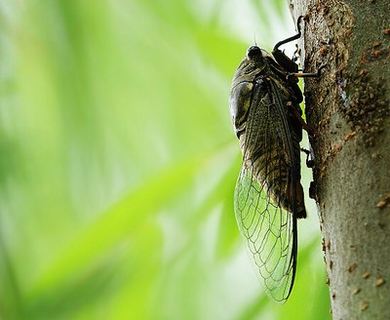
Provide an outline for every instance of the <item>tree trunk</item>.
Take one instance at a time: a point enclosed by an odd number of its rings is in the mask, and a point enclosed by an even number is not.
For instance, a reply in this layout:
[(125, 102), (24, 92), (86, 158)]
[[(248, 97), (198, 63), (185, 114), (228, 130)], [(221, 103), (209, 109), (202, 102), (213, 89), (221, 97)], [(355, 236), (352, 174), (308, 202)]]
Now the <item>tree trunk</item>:
[(315, 131), (310, 140), (315, 162), (313, 170), (313, 191), (320, 213), (323, 246), (329, 281), (333, 319), (390, 319), (390, 109), (389, 105), (390, 95), (389, 86), (390, 0), (369, 0), (365, 1), (351, 0), (289, 0), (290, 6), (295, 22), (300, 15), (306, 16), (301, 25), (304, 35), (300, 40), (299, 46), (305, 71), (312, 72), (323, 64), (327, 64), (320, 79), (305, 80), (305, 109), (308, 123)]

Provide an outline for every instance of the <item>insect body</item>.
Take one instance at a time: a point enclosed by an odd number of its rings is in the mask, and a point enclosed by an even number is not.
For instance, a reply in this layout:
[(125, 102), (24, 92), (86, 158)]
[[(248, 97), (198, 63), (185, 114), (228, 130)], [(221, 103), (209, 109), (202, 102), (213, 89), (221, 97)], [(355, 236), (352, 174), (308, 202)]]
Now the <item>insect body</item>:
[(276, 301), (283, 302), (288, 298), (291, 292), (295, 276), (297, 257), (297, 219), (306, 217), (303, 192), (300, 180), (300, 142), (302, 138), (302, 126), (304, 126), (299, 105), (302, 100), (302, 94), (298, 86), (298, 76), (317, 76), (318, 74), (311, 74), (298, 73), (298, 66), (277, 48), (282, 44), (300, 37), (300, 32), (295, 36), (280, 42), (276, 45), (271, 55), (256, 46), (250, 47), (234, 75), (230, 99), (230, 107), (236, 134), (239, 139), (243, 155), (243, 164), (237, 183), (235, 193), (235, 211), (240, 230), (247, 240), (260, 274), (264, 281), (266, 290)]

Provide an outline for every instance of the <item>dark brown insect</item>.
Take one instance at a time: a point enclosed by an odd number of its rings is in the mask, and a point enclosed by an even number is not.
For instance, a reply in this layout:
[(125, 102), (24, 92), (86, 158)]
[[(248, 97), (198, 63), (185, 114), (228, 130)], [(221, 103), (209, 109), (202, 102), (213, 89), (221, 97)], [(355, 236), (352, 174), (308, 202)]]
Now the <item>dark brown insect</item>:
[(320, 73), (299, 73), (297, 64), (277, 48), (283, 44), (301, 37), (298, 19), (298, 34), (276, 44), (271, 55), (256, 46), (250, 47), (234, 75), (230, 98), (230, 107), (236, 134), (239, 139), (243, 155), (243, 164), (237, 183), (235, 193), (235, 211), (240, 230), (247, 240), (260, 274), (264, 282), (266, 291), (277, 301), (284, 302), (290, 295), (294, 281), (297, 261), (297, 219), (306, 217), (303, 192), (300, 180), (300, 142), (302, 138), (302, 127), (308, 128), (301, 117), (302, 112), (299, 105), (303, 98), (298, 85), (298, 77), (316, 77)]

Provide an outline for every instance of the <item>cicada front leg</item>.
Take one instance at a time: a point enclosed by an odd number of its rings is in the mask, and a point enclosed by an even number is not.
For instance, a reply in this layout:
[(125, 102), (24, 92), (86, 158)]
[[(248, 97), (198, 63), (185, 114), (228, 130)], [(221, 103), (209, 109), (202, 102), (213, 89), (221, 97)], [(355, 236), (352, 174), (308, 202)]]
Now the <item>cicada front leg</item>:
[(316, 72), (310, 73), (302, 72), (298, 72), (288, 73), (286, 76), (286, 78), (287, 80), (293, 77), (297, 77), (306, 78), (311, 77), (318, 78), (321, 76), (321, 72), (326, 66), (327, 65), (323, 65), (319, 67), (319, 68)]
[(279, 50), (278, 48), (282, 45), (300, 38), (301, 36), (301, 31), (300, 24), (304, 16), (300, 16), (297, 21), (297, 27), (298, 33), (295, 35), (284, 40), (278, 42), (274, 47), (273, 51)]
[(284, 44), (295, 40), (301, 37), (301, 31), (300, 24), (303, 18), (303, 16), (298, 17), (297, 26), (298, 33), (295, 35), (279, 42), (275, 45), (272, 54), (275, 59), (280, 66), (286, 71), (290, 73), (297, 73), (298, 71), (298, 66), (295, 61), (297, 60), (294, 57), (291, 59), (285, 55), (285, 53), (280, 50), (279, 47)]

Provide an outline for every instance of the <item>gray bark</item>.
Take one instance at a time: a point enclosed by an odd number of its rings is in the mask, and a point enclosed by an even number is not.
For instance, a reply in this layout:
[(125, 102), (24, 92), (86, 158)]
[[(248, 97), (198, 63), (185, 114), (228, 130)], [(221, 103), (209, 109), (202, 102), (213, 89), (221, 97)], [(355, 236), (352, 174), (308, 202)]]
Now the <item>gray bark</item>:
[(329, 282), (333, 319), (390, 319), (390, 109), (389, 105), (390, 95), (389, 84), (390, 4), (388, 0), (349, 1), (291, 0), (289, 4), (295, 22), (300, 15), (306, 16), (303, 25), (304, 35), (299, 44), (305, 71), (313, 71), (325, 62), (327, 66), (319, 80), (305, 80), (305, 109), (308, 123), (316, 132), (310, 139), (315, 159), (313, 174), (315, 196), (319, 209), (324, 252)]

